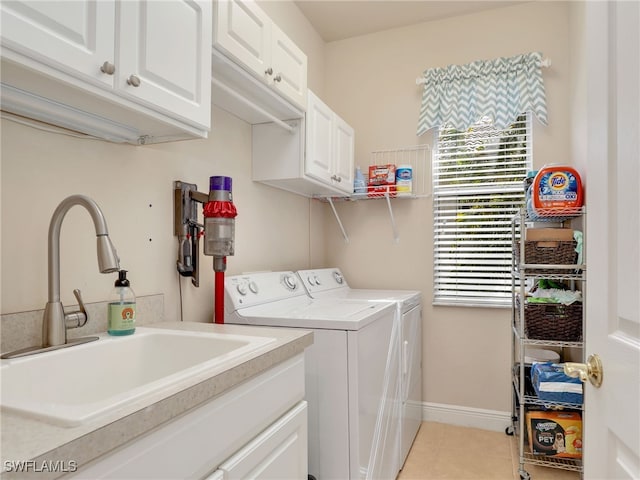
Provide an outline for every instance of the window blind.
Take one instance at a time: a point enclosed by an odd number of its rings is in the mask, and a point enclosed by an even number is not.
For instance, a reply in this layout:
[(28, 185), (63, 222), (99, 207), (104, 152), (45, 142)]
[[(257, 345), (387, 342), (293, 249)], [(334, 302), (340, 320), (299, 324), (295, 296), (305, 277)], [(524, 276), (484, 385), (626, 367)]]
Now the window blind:
[(512, 249), (511, 220), (524, 203), (523, 179), (531, 168), (531, 114), (523, 114), (506, 130), (496, 130), (490, 118), (486, 117), (462, 132), (446, 126), (440, 128), (433, 164), (434, 262), (434, 305), (511, 306), (511, 279), (510, 274)]

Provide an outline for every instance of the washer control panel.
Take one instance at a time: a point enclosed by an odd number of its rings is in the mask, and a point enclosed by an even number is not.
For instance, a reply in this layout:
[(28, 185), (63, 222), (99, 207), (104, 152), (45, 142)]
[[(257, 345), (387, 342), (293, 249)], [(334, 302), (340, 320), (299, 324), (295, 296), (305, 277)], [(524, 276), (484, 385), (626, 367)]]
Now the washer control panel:
[(230, 311), (240, 308), (302, 295), (307, 295), (297, 275), (293, 272), (289, 271), (283, 272), (261, 272), (225, 277), (225, 310)]

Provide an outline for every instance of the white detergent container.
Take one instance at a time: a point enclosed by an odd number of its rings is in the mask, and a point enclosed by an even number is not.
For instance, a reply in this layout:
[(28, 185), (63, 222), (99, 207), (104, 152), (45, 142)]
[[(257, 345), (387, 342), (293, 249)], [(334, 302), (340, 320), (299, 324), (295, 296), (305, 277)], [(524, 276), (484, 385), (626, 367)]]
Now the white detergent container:
[(560, 356), (557, 352), (550, 350), (543, 349), (531, 348), (527, 346), (525, 349), (525, 364), (539, 363), (543, 363), (547, 362), (558, 363), (560, 362)]

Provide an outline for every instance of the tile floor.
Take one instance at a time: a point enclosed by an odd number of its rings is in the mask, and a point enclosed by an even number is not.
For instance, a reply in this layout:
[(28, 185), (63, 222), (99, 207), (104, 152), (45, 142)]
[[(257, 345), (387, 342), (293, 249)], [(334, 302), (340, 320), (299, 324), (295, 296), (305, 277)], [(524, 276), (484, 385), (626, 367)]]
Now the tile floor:
[[(432, 422), (423, 422), (403, 469), (396, 480), (466, 480), (470, 479), (505, 480), (521, 480), (518, 471), (519, 463), (517, 438), (508, 436), (503, 432), (496, 432), (472, 428), (461, 427)], [(525, 465), (526, 471), (530, 474), (531, 480), (580, 480), (580, 473), (554, 468), (530, 465)]]

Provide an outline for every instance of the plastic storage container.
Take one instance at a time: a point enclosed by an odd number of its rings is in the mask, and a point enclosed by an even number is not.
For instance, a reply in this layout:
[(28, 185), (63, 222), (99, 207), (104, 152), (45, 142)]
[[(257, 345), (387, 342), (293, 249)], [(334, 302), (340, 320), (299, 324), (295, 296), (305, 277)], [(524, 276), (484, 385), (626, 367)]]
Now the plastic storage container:
[(411, 165), (399, 165), (396, 170), (396, 192), (400, 195), (412, 194), (412, 185), (413, 173)]
[(576, 170), (572, 167), (564, 165), (546, 165), (539, 170), (534, 179), (531, 196), (533, 203), (533, 210), (537, 215), (544, 216), (552, 215), (557, 211), (561, 212), (567, 210), (579, 209), (583, 204), (583, 190), (580, 176)]
[(364, 177), (361, 169), (358, 165), (355, 170), (354, 181), (354, 193), (359, 194), (367, 193), (367, 189)]

